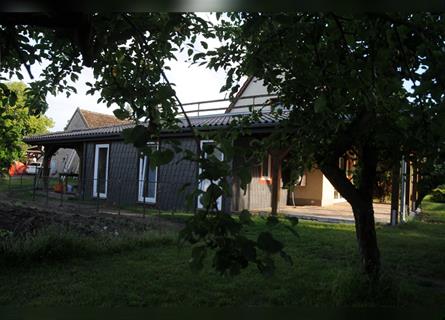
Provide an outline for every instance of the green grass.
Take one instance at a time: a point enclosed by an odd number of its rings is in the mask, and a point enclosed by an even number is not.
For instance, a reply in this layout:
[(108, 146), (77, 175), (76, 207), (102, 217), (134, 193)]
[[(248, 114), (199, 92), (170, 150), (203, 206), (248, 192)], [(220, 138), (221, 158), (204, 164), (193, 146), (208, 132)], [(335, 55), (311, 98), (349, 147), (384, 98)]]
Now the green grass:
[[(265, 278), (252, 266), (234, 278), (224, 277), (212, 271), (210, 256), (202, 273), (195, 274), (190, 271), (187, 264), (190, 254), (190, 247), (179, 249), (170, 234), (163, 236), (148, 234), (119, 238), (81, 238), (72, 234), (55, 234), (47, 233), (36, 236), (37, 244), (30, 238), (27, 244), (15, 243), (6, 249), (13, 261), (0, 267), (0, 305), (46, 305), (157, 306), (292, 305), (309, 306), (343, 305), (354, 306), (392, 305), (403, 306), (445, 306), (445, 260), (443, 254), (445, 247), (445, 224), (423, 219), (395, 227), (379, 225), (377, 230), (382, 259), (382, 280), (376, 286), (369, 286), (364, 277), (360, 275), (354, 227), (346, 224), (327, 224), (312, 222), (301, 222), (298, 226), (299, 238), (295, 237), (281, 225), (272, 228), (274, 235), (285, 243), (286, 251), (293, 257), (294, 265), (289, 266), (277, 257), (277, 268), (273, 278)], [(426, 201), (423, 205), (424, 217), (444, 217), (445, 208)], [(253, 236), (267, 228), (263, 219), (257, 218), (248, 231)]]
[(427, 222), (436, 223), (445, 223), (445, 203), (436, 202), (432, 202), (430, 197), (432, 196), (428, 195), (423, 202), (421, 208), (422, 208), (422, 212), (421, 219)]

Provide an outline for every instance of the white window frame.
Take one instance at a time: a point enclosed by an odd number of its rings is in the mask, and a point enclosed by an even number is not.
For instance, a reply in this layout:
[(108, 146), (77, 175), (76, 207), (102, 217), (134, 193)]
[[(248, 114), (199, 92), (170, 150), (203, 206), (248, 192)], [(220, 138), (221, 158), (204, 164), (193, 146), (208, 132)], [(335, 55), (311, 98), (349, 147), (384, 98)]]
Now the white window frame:
[(271, 172), (272, 168), (271, 161), (271, 156), (268, 152), (267, 154), (267, 158), (268, 170), (268, 174), (267, 176), (263, 175), (263, 171), (264, 158), (263, 161), (261, 162), (260, 169), (260, 179), (262, 180), (266, 180), (270, 181), (271, 179)]
[[(157, 188), (158, 178), (158, 168), (156, 165), (155, 172), (154, 197), (144, 197), (143, 194), (144, 188), (144, 184), (143, 177), (145, 177), (146, 163), (149, 159), (147, 155), (141, 154), (141, 156), (139, 160), (139, 165), (138, 188), (138, 202), (145, 203), (149, 203), (151, 204), (156, 203)], [(156, 147), (156, 150), (159, 150), (159, 144), (157, 143), (149, 143), (148, 146)]]
[[(215, 143), (215, 141), (213, 140), (201, 140), (200, 143), (200, 147), (202, 151), (203, 149), (203, 145), (206, 143)], [(222, 196), (220, 196), (217, 200), (217, 209), (221, 211), (222, 207)], [(200, 200), (201, 200), (201, 195), (199, 195), (197, 199), (197, 208), (199, 209), (203, 209), (203, 206)], [(200, 181), (198, 186), (200, 190), (204, 191), (203, 189), (203, 185), (204, 181)], [(200, 166), (198, 169), (199, 176), (201, 174), (202, 170), (202, 169)], [(224, 160), (224, 153), (221, 152), (222, 156), (221, 162), (222, 161)], [(203, 155), (206, 156), (206, 154)]]
[(93, 192), (93, 197), (97, 197), (98, 195), (97, 193), (98, 189), (98, 169), (99, 153), (99, 149), (104, 148), (108, 149), (107, 150), (106, 158), (105, 179), (105, 192), (103, 193), (99, 193), (99, 197), (99, 198), (106, 199), (107, 197), (108, 185), (108, 181), (109, 159), (109, 153), (110, 145), (108, 144), (96, 144), (95, 147), (94, 168)]

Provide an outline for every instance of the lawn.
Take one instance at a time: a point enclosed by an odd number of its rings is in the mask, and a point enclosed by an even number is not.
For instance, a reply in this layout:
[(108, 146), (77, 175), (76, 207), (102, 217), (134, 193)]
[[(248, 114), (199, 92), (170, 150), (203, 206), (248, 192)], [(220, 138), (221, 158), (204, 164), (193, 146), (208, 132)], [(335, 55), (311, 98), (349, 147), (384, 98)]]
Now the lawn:
[[(293, 258), (295, 265), (291, 266), (276, 258), (277, 268), (274, 277), (265, 278), (252, 266), (234, 278), (218, 275), (210, 266), (212, 261), (207, 259), (207, 267), (199, 274), (192, 273), (187, 264), (190, 254), (190, 247), (179, 249), (175, 240), (175, 235), (170, 233), (164, 235), (146, 234), (136, 239), (107, 239), (95, 242), (91, 239), (78, 239), (74, 236), (63, 235), (61, 241), (38, 240), (51, 247), (45, 251), (38, 251), (39, 241), (35, 242), (30, 261), (3, 265), (0, 269), (0, 305), (24, 305), (157, 306), (210, 306), (243, 305), (263, 306), (278, 305), (322, 306), (331, 305), (365, 306), (380, 305), (413, 306), (445, 306), (445, 261), (443, 254), (445, 247), (445, 204), (435, 204), (428, 201), (424, 202), (422, 218), (397, 227), (379, 225), (377, 229), (382, 258), (383, 271), (380, 283), (370, 289), (365, 280), (358, 272), (359, 266), (353, 225), (331, 224), (301, 221), (298, 227), (299, 238), (286, 230), (282, 224), (271, 228), (274, 235), (285, 243), (286, 250)], [(263, 219), (257, 218), (247, 232), (253, 236), (267, 228)], [(38, 258), (49, 253), (50, 259)], [(63, 251), (70, 247), (69, 253)]]

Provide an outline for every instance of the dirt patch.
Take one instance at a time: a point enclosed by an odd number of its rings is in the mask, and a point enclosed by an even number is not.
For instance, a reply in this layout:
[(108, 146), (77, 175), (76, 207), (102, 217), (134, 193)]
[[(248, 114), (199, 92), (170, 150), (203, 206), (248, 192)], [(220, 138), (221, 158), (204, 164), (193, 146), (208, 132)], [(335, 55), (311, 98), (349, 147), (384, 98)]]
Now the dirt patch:
[(169, 221), (158, 216), (148, 216), (144, 217), (117, 215), (108, 213), (94, 213), (88, 210), (83, 210), (78, 206), (66, 206), (58, 208), (40, 206), (27, 203), (19, 203), (8, 200), (0, 200), (0, 229), (6, 230), (16, 235), (21, 235), (34, 232), (51, 227), (63, 230), (69, 230), (86, 235), (91, 235), (108, 233), (112, 234), (130, 232), (142, 232), (150, 230), (173, 231), (177, 231), (182, 227), (182, 223)]

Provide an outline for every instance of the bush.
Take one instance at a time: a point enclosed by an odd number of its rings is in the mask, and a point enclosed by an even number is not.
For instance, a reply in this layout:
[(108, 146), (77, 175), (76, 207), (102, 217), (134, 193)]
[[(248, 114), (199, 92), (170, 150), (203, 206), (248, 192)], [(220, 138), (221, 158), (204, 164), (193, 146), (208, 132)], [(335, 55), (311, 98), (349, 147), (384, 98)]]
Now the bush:
[(143, 247), (150, 247), (156, 245), (166, 245), (173, 244), (175, 240), (174, 235), (170, 233), (162, 234), (147, 232), (140, 234), (107, 235), (93, 236), (85, 236), (72, 231), (64, 231), (50, 228), (33, 234), (29, 234), (25, 236), (10, 236), (0, 237), (0, 265), (13, 266), (27, 266), (35, 263), (61, 261), (76, 258), (85, 258), (102, 254), (110, 254), (117, 253)]
[(445, 185), (441, 185), (434, 189), (433, 188), (431, 199), (434, 203), (435, 202), (445, 203)]

